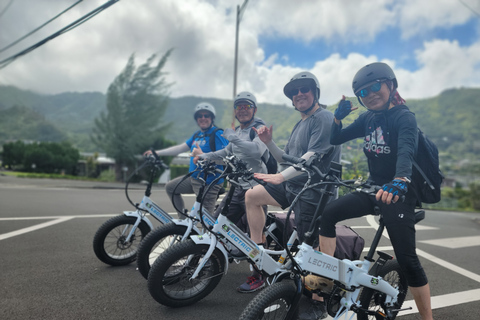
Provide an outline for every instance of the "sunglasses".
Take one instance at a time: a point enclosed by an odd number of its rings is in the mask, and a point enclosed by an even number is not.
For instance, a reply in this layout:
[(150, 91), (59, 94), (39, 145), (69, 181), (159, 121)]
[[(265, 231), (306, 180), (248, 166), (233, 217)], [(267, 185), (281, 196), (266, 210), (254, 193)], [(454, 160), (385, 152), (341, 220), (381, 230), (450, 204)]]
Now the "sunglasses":
[(234, 105), (234, 109), (237, 110), (249, 110), (254, 108), (254, 105), (248, 104), (241, 104), (237, 105)]
[(290, 91), (290, 96), (292, 97), (298, 94), (300, 93), (298, 92), (304, 93), (304, 94), (309, 92), (310, 91), (310, 87), (301, 87), (299, 88), (295, 88)]
[(197, 114), (196, 117), (196, 119), (203, 118), (211, 118), (211, 115), (209, 114)]
[(368, 87), (363, 89), (359, 91), (356, 95), (362, 97), (360, 98), (364, 98), (367, 97), (370, 93), (371, 92), (378, 92), (381, 88), (383, 82), (376, 82)]

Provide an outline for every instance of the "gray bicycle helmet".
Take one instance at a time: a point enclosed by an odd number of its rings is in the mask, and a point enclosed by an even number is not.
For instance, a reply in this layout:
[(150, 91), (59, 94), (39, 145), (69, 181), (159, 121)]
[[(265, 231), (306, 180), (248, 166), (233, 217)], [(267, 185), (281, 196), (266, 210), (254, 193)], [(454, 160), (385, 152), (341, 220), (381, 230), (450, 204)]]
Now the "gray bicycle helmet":
[(215, 108), (209, 103), (205, 102), (201, 102), (195, 107), (194, 114), (194, 119), (196, 119), (196, 116), (197, 112), (204, 110), (208, 111), (213, 114), (212, 120), (214, 120), (216, 115)]
[(283, 90), (285, 95), (291, 100), (293, 98), (290, 93), (292, 89), (297, 88), (303, 86), (309, 86), (314, 94), (314, 98), (315, 102), (318, 102), (320, 97), (320, 86), (318, 81), (316, 77), (312, 73), (305, 71), (298, 73), (291, 78), (289, 82), (285, 85)]
[(353, 92), (354, 90), (355, 96), (362, 89), (366, 86), (375, 81), (380, 80), (391, 80), (394, 85), (393, 91), (398, 87), (397, 79), (393, 71), (387, 64), (379, 62), (375, 62), (377, 63), (372, 63), (365, 66), (358, 71), (354, 77), (352, 84)]
[(236, 95), (234, 103), (235, 106), (238, 102), (245, 101), (254, 105), (255, 108), (257, 108), (257, 102), (255, 97), (253, 94), (249, 92), (243, 91)]

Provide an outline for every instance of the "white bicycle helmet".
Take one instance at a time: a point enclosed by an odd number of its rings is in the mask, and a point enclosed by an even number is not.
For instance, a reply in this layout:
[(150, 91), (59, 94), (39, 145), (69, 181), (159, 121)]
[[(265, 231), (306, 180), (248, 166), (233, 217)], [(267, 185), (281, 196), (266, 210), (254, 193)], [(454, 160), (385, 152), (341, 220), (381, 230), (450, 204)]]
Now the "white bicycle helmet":
[(234, 105), (241, 101), (245, 101), (249, 103), (253, 104), (254, 107), (257, 108), (257, 102), (255, 97), (252, 93), (244, 91), (236, 95), (234, 103)]
[(216, 113), (215, 109), (212, 104), (205, 102), (201, 102), (203, 103), (199, 103), (195, 108), (194, 113), (194, 119), (196, 119), (196, 116), (197, 112), (204, 110), (208, 111), (213, 114), (212, 120), (214, 120), (216, 115)]
[(292, 101), (291, 91), (293, 88), (297, 88), (303, 86), (309, 86), (314, 94), (314, 98), (318, 103), (320, 96), (320, 86), (316, 76), (311, 73), (307, 71), (302, 72), (298, 73), (292, 77), (290, 81), (285, 85), (283, 90), (285, 95)]

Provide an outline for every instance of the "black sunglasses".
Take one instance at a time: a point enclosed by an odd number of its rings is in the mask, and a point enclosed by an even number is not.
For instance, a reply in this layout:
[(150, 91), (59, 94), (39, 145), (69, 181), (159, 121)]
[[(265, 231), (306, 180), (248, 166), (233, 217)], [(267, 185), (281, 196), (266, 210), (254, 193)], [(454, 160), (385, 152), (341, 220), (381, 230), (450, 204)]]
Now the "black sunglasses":
[(211, 114), (197, 114), (196, 117), (196, 119), (203, 118), (211, 118)]
[(311, 90), (310, 87), (302, 87), (298, 88), (295, 88), (290, 91), (290, 96), (292, 97), (296, 95), (300, 92), (306, 94), (304, 93), (308, 93)]

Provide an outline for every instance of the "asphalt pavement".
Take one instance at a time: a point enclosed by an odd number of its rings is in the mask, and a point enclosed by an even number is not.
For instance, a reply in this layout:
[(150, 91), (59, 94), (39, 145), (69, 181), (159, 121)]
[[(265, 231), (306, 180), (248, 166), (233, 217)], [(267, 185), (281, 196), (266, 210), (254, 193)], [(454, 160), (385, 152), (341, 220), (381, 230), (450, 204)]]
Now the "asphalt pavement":
[[(203, 300), (190, 307), (171, 309), (158, 304), (148, 293), (146, 281), (136, 269), (135, 263), (122, 267), (111, 267), (100, 262), (95, 256), (92, 249), (93, 236), (100, 225), (109, 218), (132, 208), (125, 198), (124, 183), (117, 183), (55, 179), (36, 179), (7, 176), (0, 173), (0, 271), (0, 319), (142, 319), (184, 320), (199, 319), (236, 319), (255, 294), (238, 294), (235, 289), (249, 274), (248, 263), (229, 264), (229, 270), (215, 290)], [(439, 212), (427, 212), (427, 217), (417, 228), (417, 242), (421, 260), (431, 284), (435, 320), (477, 319), (480, 300), (480, 262), (478, 255), (480, 228), (477, 213)], [(366, 248), (370, 245), (374, 230), (367, 219), (362, 218), (348, 223), (365, 238)], [(152, 198), (169, 212), (174, 212), (162, 185), (155, 185)], [(133, 199), (141, 200), (145, 184), (131, 184), (130, 189)], [(403, 313), (398, 319), (409, 320), (420, 319), (416, 311)], [(389, 252), (389, 241), (384, 236), (380, 246)], [(187, 205), (193, 201), (195, 197), (186, 197)], [(409, 293), (407, 301), (412, 306), (412, 298)]]

